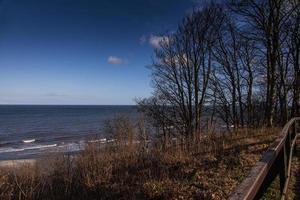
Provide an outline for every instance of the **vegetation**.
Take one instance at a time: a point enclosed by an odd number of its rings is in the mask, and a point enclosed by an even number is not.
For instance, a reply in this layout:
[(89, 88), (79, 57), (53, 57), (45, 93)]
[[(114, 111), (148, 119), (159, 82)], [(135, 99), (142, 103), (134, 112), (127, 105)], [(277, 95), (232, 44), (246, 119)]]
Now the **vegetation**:
[[(115, 143), (111, 145), (102, 146), (103, 144), (97, 143), (88, 145), (83, 152), (75, 156), (59, 156), (52, 159), (41, 159), (35, 166), (19, 166), (15, 168), (0, 169), (0, 199), (7, 199), (225, 199), (243, 179), (249, 170), (260, 158), (262, 153), (275, 138), (277, 129), (250, 129), (236, 130), (233, 134), (221, 135), (210, 134), (196, 142), (178, 139), (165, 148), (159, 140), (145, 148), (146, 143), (136, 143), (132, 142), (122, 143)], [(124, 117), (110, 121), (110, 125), (114, 124), (113, 133), (127, 137), (128, 127), (137, 127), (127, 123)], [(140, 136), (137, 128), (132, 133), (134, 140)], [(125, 128), (120, 131), (120, 127)]]
[(288, 197), (290, 200), (295, 199), (299, 199), (299, 194), (298, 192), (300, 188), (300, 175), (299, 177), (300, 169), (300, 150), (299, 143), (298, 143), (295, 150), (292, 162), (291, 171), (291, 178), (289, 186), (288, 195)]
[(264, 125), (271, 127), (277, 124), (284, 125), (290, 117), (299, 116), (299, 107), (300, 103), (299, 92), (300, 85), (299, 50), (300, 32), (299, 27), (300, 21), (300, 8), (299, 1), (287, 0), (240, 0), (238, 1), (228, 1), (222, 4), (211, 3), (207, 5), (202, 5), (201, 9), (196, 9), (186, 17), (175, 32), (165, 34), (160, 44), (160, 48), (156, 49), (153, 64), (150, 68), (152, 72), (154, 93), (150, 98), (138, 100), (141, 109), (148, 117), (154, 126), (158, 128), (164, 137), (169, 137), (169, 127), (173, 127), (175, 132), (186, 137), (193, 137), (201, 133), (201, 123), (205, 109), (209, 107), (211, 123), (221, 118), (226, 124), (228, 129), (232, 126), (236, 128), (245, 127), (258, 127)]
[[(110, 145), (90, 144), (81, 154), (74, 156), (61, 156), (51, 161), (44, 161), (32, 167), (26, 166), (16, 169), (1, 169), (0, 178), (0, 199), (226, 199), (230, 193), (243, 179), (251, 167), (260, 159), (261, 155), (276, 136), (277, 130), (272, 128), (276, 124), (285, 124), (290, 117), (300, 116), (300, 28), (300, 8), (298, 0), (247, 0), (229, 1), (222, 4), (211, 3), (196, 9), (185, 18), (176, 31), (163, 35), (160, 47), (155, 50), (155, 56), (151, 67), (154, 92), (152, 97), (137, 100), (139, 108), (146, 118), (134, 125), (126, 116), (107, 122), (106, 130), (114, 140)], [(155, 129), (156, 137), (151, 139), (147, 127), (148, 123)], [(226, 124), (226, 130), (219, 131), (221, 121)]]

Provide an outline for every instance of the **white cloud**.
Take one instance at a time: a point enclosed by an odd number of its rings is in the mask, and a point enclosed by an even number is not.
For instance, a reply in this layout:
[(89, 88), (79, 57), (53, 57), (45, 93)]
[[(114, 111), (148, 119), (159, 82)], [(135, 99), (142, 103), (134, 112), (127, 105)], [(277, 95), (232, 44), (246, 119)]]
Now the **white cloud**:
[(161, 36), (151, 35), (149, 38), (149, 43), (152, 47), (156, 48), (160, 48), (162, 43), (164, 42), (168, 43), (169, 42), (169, 38), (166, 36)]
[(123, 59), (120, 58), (116, 56), (109, 56), (107, 60), (108, 63), (113, 65), (117, 65), (122, 64), (124, 63)]

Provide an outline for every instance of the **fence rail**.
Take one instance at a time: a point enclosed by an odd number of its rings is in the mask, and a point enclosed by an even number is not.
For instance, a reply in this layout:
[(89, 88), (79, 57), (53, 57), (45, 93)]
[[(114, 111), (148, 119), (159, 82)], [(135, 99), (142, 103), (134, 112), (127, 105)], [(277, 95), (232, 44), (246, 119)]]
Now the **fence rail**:
[(232, 200), (245, 200), (260, 199), (266, 191), (275, 178), (279, 175), (280, 179), (280, 186), (281, 198), (282, 200), (287, 199), (287, 192), (290, 175), (292, 156), (296, 144), (296, 140), (299, 132), (300, 122), (300, 117), (292, 119), (286, 124), (282, 130), (280, 135), (275, 141), (263, 155), (262, 159), (254, 166), (248, 176), (238, 187), (231, 195), (229, 199)]

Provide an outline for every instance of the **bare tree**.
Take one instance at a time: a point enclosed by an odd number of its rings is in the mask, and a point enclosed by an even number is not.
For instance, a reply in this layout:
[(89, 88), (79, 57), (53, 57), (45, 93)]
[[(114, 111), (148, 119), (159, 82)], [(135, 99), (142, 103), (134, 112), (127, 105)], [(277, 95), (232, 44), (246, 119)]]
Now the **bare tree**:
[(241, 35), (240, 41), (241, 43), (241, 47), (238, 53), (239, 53), (240, 64), (243, 71), (241, 79), (242, 78), (244, 81), (244, 89), (246, 94), (245, 107), (247, 114), (247, 126), (251, 126), (250, 127), (254, 126), (254, 117), (256, 113), (254, 111), (253, 99), (254, 91), (253, 91), (256, 86), (256, 81), (255, 77), (257, 76), (257, 66), (259, 66), (258, 58), (257, 57), (257, 53), (256, 42), (248, 38)]
[[(296, 8), (285, 0), (241, 0), (239, 1), (231, 1), (231, 7), (234, 12), (245, 19), (243, 22), (247, 28), (246, 31), (249, 32), (248, 37), (259, 42), (260, 42), (260, 48), (262, 53), (265, 58), (266, 74), (266, 91), (265, 114), (265, 120), (268, 125), (272, 126), (274, 121), (276, 100), (276, 83), (278, 66), (283, 67), (280, 55), (280, 50), (283, 42), (282, 37), (284, 25)], [(284, 79), (283, 75), (284, 71), (281, 67), (280, 74), (281, 78)], [(284, 85), (281, 79), (280, 90)], [(283, 87), (283, 93), (287, 92)]]
[(218, 37), (218, 41), (213, 51), (214, 58), (217, 63), (216, 68), (216, 73), (214, 78), (220, 83), (218, 84), (222, 89), (216, 91), (224, 93), (224, 91), (228, 91), (226, 93), (221, 95), (223, 98), (227, 98), (226, 102), (228, 102), (231, 108), (230, 115), (232, 120), (231, 122), (235, 127), (244, 126), (244, 105), (243, 100), (244, 92), (244, 80), (242, 77), (244, 72), (243, 68), (241, 68), (239, 56), (241, 49), (241, 38), (239, 34), (233, 21), (228, 17), (220, 30)]
[[(216, 5), (211, 5), (199, 10), (194, 10), (190, 15), (186, 17), (176, 33), (168, 34), (160, 44), (160, 48), (156, 49), (154, 62), (151, 67), (152, 73), (153, 86), (155, 90), (155, 103), (158, 103), (156, 109), (148, 110), (147, 114), (157, 113), (157, 109), (161, 108), (163, 102), (168, 111), (160, 114), (164, 115), (163, 119), (169, 119), (168, 124), (171, 125), (186, 136), (192, 136), (200, 130), (200, 121), (206, 97), (206, 93), (212, 68), (212, 49), (217, 37), (218, 30), (222, 23), (223, 17), (223, 12), (221, 7)], [(147, 101), (143, 100), (141, 104), (147, 104), (146, 108), (153, 108), (153, 101)]]
[(159, 48), (156, 49), (154, 61), (151, 67), (154, 95), (150, 98), (138, 101), (144, 113), (151, 119), (153, 124), (160, 129), (165, 140), (171, 137), (171, 133), (181, 133), (187, 137), (193, 137), (200, 132), (202, 113), (205, 106), (212, 108), (212, 113), (224, 121), (229, 129), (232, 124), (235, 128), (242, 127), (252, 127), (264, 124), (271, 126), (276, 122), (284, 123), (288, 120), (291, 106), (291, 116), (299, 116), (300, 102), (300, 71), (299, 60), (300, 54), (299, 19), (299, 0), (241, 0), (237, 1), (229, 0), (229, 4), (219, 5), (211, 4), (195, 10), (184, 19), (176, 32), (164, 36)]
[(287, 42), (291, 65), (293, 66), (292, 75), (293, 79), (292, 88), (292, 97), (293, 95), (292, 104), (292, 108), (291, 115), (292, 117), (299, 116), (300, 116), (300, 10), (299, 1), (295, 0), (290, 3), (295, 7), (295, 11), (291, 16), (285, 27), (288, 35)]

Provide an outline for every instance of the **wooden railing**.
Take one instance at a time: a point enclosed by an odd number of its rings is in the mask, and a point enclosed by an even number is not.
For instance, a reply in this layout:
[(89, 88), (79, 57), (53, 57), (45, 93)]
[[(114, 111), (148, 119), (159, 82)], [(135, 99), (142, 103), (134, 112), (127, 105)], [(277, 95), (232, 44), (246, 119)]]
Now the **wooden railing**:
[(249, 175), (237, 188), (231, 195), (229, 199), (232, 200), (245, 200), (260, 199), (277, 176), (279, 175), (280, 179), (280, 186), (281, 198), (282, 200), (287, 199), (287, 192), (290, 175), (292, 156), (296, 143), (295, 143), (299, 132), (300, 122), (300, 117), (291, 119), (284, 127), (280, 135), (264, 154), (262, 158), (252, 169)]

